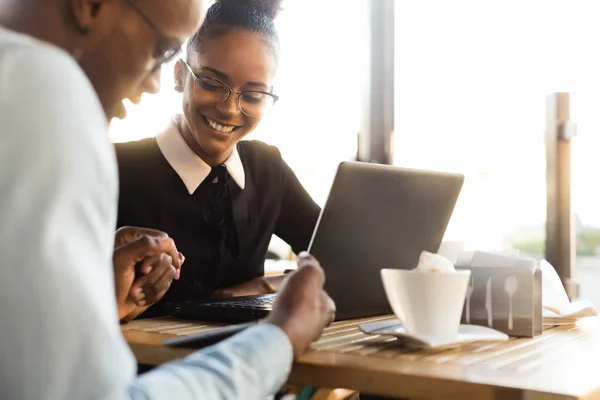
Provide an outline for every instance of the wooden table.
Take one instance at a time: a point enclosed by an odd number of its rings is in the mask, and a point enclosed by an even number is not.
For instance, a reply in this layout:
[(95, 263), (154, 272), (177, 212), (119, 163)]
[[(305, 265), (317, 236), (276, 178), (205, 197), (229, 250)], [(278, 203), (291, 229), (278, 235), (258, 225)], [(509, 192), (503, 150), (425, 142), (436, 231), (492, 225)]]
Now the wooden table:
[[(336, 388), (348, 388), (371, 394), (426, 399), (600, 399), (600, 318), (590, 318), (580, 321), (577, 326), (553, 327), (534, 339), (513, 338), (506, 342), (476, 343), (460, 348), (441, 350), (415, 350), (399, 346), (389, 337), (365, 335), (356, 328), (359, 323), (389, 318), (390, 316), (338, 322), (329, 327), (312, 349), (294, 364), (289, 380), (289, 384)], [(219, 325), (171, 318), (159, 318), (134, 321), (121, 328), (139, 363), (157, 365), (186, 355), (194, 350), (167, 348), (161, 344), (166, 339), (211, 329)]]

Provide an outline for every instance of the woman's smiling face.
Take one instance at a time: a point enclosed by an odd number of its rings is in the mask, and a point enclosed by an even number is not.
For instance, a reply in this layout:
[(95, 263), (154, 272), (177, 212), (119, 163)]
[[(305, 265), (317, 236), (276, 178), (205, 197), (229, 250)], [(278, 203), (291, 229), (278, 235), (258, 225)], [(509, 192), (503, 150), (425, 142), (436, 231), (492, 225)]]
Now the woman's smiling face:
[[(228, 158), (236, 144), (256, 127), (262, 119), (262, 113), (251, 112), (252, 116), (248, 115), (240, 110), (239, 94), (231, 93), (226, 101), (216, 101), (214, 97), (218, 87), (225, 89), (218, 92), (226, 95), (229, 91), (218, 82), (224, 83), (235, 92), (254, 91), (271, 92), (277, 66), (277, 61), (273, 48), (269, 46), (263, 37), (249, 30), (231, 29), (219, 36), (204, 38), (199, 48), (188, 54), (189, 69), (181, 60), (176, 66), (176, 80), (183, 88), (183, 109), (185, 120), (181, 129), (183, 137), (191, 148), (210, 165), (220, 164)], [(190, 70), (196, 75), (205, 78), (196, 80)], [(248, 100), (256, 102), (255, 97), (245, 96)], [(242, 107), (247, 111), (244, 104), (251, 104), (242, 100)]]

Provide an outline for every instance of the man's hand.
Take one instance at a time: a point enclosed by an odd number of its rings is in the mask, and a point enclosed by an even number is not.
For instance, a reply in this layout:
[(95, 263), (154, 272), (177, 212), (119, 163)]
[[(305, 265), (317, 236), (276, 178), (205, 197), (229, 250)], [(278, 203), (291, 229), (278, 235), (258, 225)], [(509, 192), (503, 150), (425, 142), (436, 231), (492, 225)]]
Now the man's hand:
[(333, 301), (323, 290), (325, 275), (317, 260), (307, 253), (301, 253), (298, 257), (299, 268), (294, 272), (288, 274), (279, 292), (273, 308), (266, 321), (279, 327), (287, 334), (294, 350), (294, 356), (298, 357), (308, 349), (311, 343), (318, 339), (326, 326), (333, 322), (335, 315), (335, 305)]
[[(128, 227), (117, 230), (115, 237), (115, 250), (113, 256), (115, 272), (115, 282), (119, 319), (124, 320), (129, 320), (134, 318), (165, 295), (173, 279), (178, 279), (180, 268), (184, 258), (177, 250), (173, 241), (167, 234), (156, 230)], [(136, 279), (136, 275), (142, 275)]]
[(271, 276), (260, 276), (246, 282), (226, 288), (214, 290), (211, 295), (212, 298), (223, 298), (244, 296), (268, 294), (277, 292), (283, 281), (285, 275), (273, 275)]

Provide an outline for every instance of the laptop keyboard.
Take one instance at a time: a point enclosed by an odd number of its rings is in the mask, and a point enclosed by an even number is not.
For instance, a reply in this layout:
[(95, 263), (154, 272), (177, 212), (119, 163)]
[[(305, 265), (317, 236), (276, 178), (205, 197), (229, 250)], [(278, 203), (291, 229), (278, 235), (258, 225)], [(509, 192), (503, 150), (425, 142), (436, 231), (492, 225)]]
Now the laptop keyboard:
[(222, 301), (212, 301), (206, 305), (213, 307), (223, 307), (246, 308), (258, 308), (271, 307), (275, 300), (277, 294), (265, 294), (267, 295), (254, 296), (250, 298), (245, 298), (237, 300), (235, 298), (229, 299)]

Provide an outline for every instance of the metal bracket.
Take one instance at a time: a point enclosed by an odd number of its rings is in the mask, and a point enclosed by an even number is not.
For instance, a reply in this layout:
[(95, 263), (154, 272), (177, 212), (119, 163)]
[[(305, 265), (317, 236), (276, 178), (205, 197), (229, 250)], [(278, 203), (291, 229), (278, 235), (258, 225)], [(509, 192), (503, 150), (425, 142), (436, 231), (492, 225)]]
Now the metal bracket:
[(561, 140), (568, 141), (576, 137), (577, 133), (577, 126), (576, 124), (571, 122), (572, 121), (567, 121), (559, 125), (558, 130), (558, 139)]

